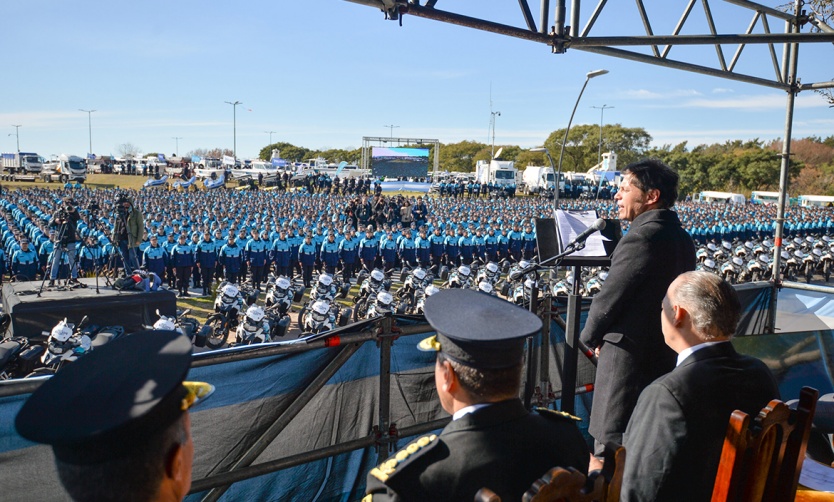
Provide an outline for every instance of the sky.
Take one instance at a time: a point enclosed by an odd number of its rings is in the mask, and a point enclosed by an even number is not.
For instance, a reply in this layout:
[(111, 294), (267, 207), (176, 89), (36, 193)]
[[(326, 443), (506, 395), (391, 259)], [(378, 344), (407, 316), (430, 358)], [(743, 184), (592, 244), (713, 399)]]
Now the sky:
[[(784, 137), (786, 93), (779, 90), (574, 50), (554, 55), (546, 45), (405, 15), (402, 23), (387, 21), (377, 9), (340, 0), (253, 0), (238, 2), (148, 0), (140, 2), (29, 0), (4, 5), (3, 46), (5, 75), (0, 84), (0, 152), (15, 152), (18, 126), (20, 149), (44, 155), (86, 154), (91, 140), (95, 155), (117, 155), (121, 144), (130, 143), (144, 153), (186, 154), (197, 148), (235, 148), (238, 158), (253, 158), (270, 142), (284, 141), (311, 149), (359, 148), (365, 135), (434, 139), (447, 143), (469, 140), (491, 142), (490, 113), (496, 111), (495, 143), (533, 147), (542, 144), (551, 131), (565, 127), (588, 71), (605, 68), (611, 73), (590, 80), (577, 110), (573, 124), (599, 124), (604, 104), (604, 122), (645, 128), (657, 146), (687, 141), (690, 146), (729, 140), (772, 139)], [(793, 137), (834, 135), (834, 112), (821, 97), (807, 90), (797, 96), (793, 127)], [(523, 27), (518, 2), (503, 0), (440, 0), (436, 8)], [(592, 36), (645, 34), (634, 2), (609, 2), (592, 31)], [(799, 54), (799, 74), (803, 83), (833, 79), (834, 44), (802, 45)], [(655, 34), (670, 34), (687, 3), (682, 0), (644, 0)], [(754, 13), (718, 0), (710, 1), (718, 33), (744, 33)], [(773, 78), (773, 67), (765, 47), (748, 45), (739, 59), (738, 72)], [(669, 54), (673, 58), (716, 66), (714, 47), (676, 47)], [(701, 2), (696, 3), (683, 34), (709, 33)], [(583, 1), (583, 26), (596, 2)], [(782, 31), (783, 22), (769, 18), (772, 31)], [(736, 46), (724, 46), (725, 59), (731, 60)], [(538, 21), (539, 0), (528, 0)], [(776, 6), (784, 1), (762, 0), (767, 5)]]

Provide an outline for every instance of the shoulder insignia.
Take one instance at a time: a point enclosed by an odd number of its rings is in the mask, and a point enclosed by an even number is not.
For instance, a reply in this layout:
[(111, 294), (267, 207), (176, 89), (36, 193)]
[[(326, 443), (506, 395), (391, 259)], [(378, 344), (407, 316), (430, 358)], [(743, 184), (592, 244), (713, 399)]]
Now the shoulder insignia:
[(360, 501), (363, 502), (372, 502), (373, 500), (373, 496), (372, 494), (368, 494)]
[(437, 435), (433, 434), (428, 436), (424, 436), (412, 442), (403, 449), (399, 451), (387, 460), (371, 470), (370, 474), (383, 482), (387, 481), (388, 477), (395, 472), (398, 465), (403, 463), (410, 457), (418, 452), (423, 448), (429, 445), (437, 438)]
[(540, 414), (546, 417), (551, 418), (555, 418), (563, 420), (578, 421), (576, 422), (582, 421), (582, 419), (568, 413), (564, 412), (541, 407), (535, 407), (536, 411)]

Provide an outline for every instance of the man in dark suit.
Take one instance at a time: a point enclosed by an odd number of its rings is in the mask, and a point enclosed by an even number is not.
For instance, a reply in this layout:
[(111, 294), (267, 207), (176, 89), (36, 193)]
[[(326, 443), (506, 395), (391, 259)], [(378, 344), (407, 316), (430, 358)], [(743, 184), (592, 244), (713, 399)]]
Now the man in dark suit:
[(694, 269), (696, 261), (694, 244), (672, 209), (678, 194), (678, 175), (661, 161), (645, 160), (627, 166), (622, 172), (623, 177), (616, 196), (619, 218), (631, 222), (629, 229), (614, 251), (608, 278), (600, 293), (593, 300), (581, 338), (584, 343), (595, 350), (599, 358), (596, 374), (595, 388), (588, 432), (595, 438), (595, 454), (599, 459), (607, 443), (622, 444), (622, 436), (641, 391), (654, 379), (674, 369), (675, 353), (664, 344), (659, 318), (655, 315), (668, 286), (680, 274)]
[(738, 354), (729, 341), (735, 331), (741, 308), (734, 289), (723, 279), (708, 272), (690, 272), (680, 276), (670, 286), (662, 303), (661, 320), (666, 344), (677, 353), (677, 367), (648, 386), (641, 394), (625, 434), (627, 457), (622, 492), (622, 501), (710, 501), (729, 418), (734, 410), (741, 410), (753, 417), (771, 400), (779, 398), (778, 388), (772, 374), (760, 360)]
[(523, 309), (500, 299), (470, 290), (450, 289), (434, 294), (426, 300), (425, 315), (438, 334), (423, 341), (418, 346), (421, 350), (437, 351), (435, 381), (441, 405), (454, 419), (440, 434), (421, 437), (371, 471), (368, 476), (366, 502), (385, 500), (410, 501), (472, 501), (479, 488), (489, 488), (505, 500), (519, 500), (533, 482), (555, 466), (572, 467), (584, 473), (588, 470), (589, 452), (572, 416), (544, 409), (529, 412), (518, 398), (525, 337), (541, 331), (541, 319)]

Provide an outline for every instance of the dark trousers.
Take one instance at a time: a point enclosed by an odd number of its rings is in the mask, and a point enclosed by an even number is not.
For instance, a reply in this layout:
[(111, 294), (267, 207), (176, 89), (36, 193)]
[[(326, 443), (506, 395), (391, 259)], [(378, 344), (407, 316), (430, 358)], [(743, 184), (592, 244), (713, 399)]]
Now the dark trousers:
[(287, 266), (280, 266), (276, 265), (276, 272), (277, 276), (284, 276), (289, 278), (293, 277), (291, 275), (291, 267)]
[(195, 288), (197, 288), (201, 287), (201, 279), (202, 277), (201, 272), (199, 268), (195, 266), (196, 267), (192, 267), (192, 282)]
[(259, 287), (262, 281), (263, 277), (264, 267), (262, 266), (251, 266), (250, 269), (251, 269), (252, 279), (253, 285), (257, 288)]
[(225, 271), (225, 280), (231, 283), (237, 284), (236, 283), (238, 282), (239, 274), (238, 272), (233, 272), (227, 267)]
[(192, 271), (192, 266), (181, 266), (176, 268), (177, 288), (180, 292), (185, 293), (187, 292)]
[(354, 275), (354, 271), (355, 263), (343, 263), (343, 268), (342, 272), (343, 276), (343, 280), (346, 282), (351, 279), (352, 279)]
[(176, 280), (176, 276), (174, 271), (174, 267), (169, 265), (170, 266), (166, 266), (166, 279), (170, 288), (171, 286), (172, 288), (176, 287), (177, 282)]
[(240, 268), (240, 272), (239, 270), (238, 276), (241, 281), (245, 281), (246, 277), (247, 277), (248, 269), (246, 262), (242, 262)]
[(212, 283), (212, 278), (214, 274), (215, 269), (206, 267), (200, 267), (201, 276), (203, 293), (205, 294), (209, 294)]
[(302, 265), (302, 270), (303, 282), (305, 287), (309, 287), (311, 283), (314, 269), (314, 267), (311, 263), (311, 265)]

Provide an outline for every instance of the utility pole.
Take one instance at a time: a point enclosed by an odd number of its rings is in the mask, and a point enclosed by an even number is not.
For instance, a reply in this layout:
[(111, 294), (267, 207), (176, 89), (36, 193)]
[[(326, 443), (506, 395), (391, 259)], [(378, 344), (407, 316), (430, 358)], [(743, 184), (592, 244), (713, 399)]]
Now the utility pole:
[(176, 156), (179, 157), (178, 150), (178, 142), (180, 139), (184, 139), (181, 137), (172, 137), (172, 139), (175, 139), (176, 143)]
[(612, 109), (616, 107), (604, 105), (601, 107), (593, 106), (590, 108), (600, 109), (601, 117), (600, 121), (599, 134), (598, 157), (598, 166), (601, 162), (601, 154), (602, 138), (603, 118), (605, 109)]
[(272, 145), (272, 134), (276, 133), (276, 131), (263, 131), (268, 134), (269, 134), (269, 145)]
[(394, 128), (398, 128), (401, 126), (395, 125), (385, 125), (382, 127), (386, 127), (390, 129), (390, 138), (393, 139), (393, 130)]
[(496, 116), (501, 116), (501, 111), (495, 111), (491, 113), (491, 120), (492, 138), (491, 155), (491, 159), (494, 159), (495, 132)]
[(236, 107), (243, 103), (237, 100), (233, 102), (227, 101), (224, 102), (233, 106), (233, 156), (236, 160)]
[[(13, 125), (11, 126), (16, 128), (16, 132), (15, 133), (16, 139), (17, 153), (20, 153), (19, 140), (19, 128), (23, 126), (21, 125)], [(13, 134), (9, 134), (10, 137)]]
[(91, 110), (78, 109), (83, 112), (88, 113), (88, 123), (89, 145), (89, 154), (93, 153), (92, 149), (91, 130), (91, 113), (97, 111), (93, 109)]

